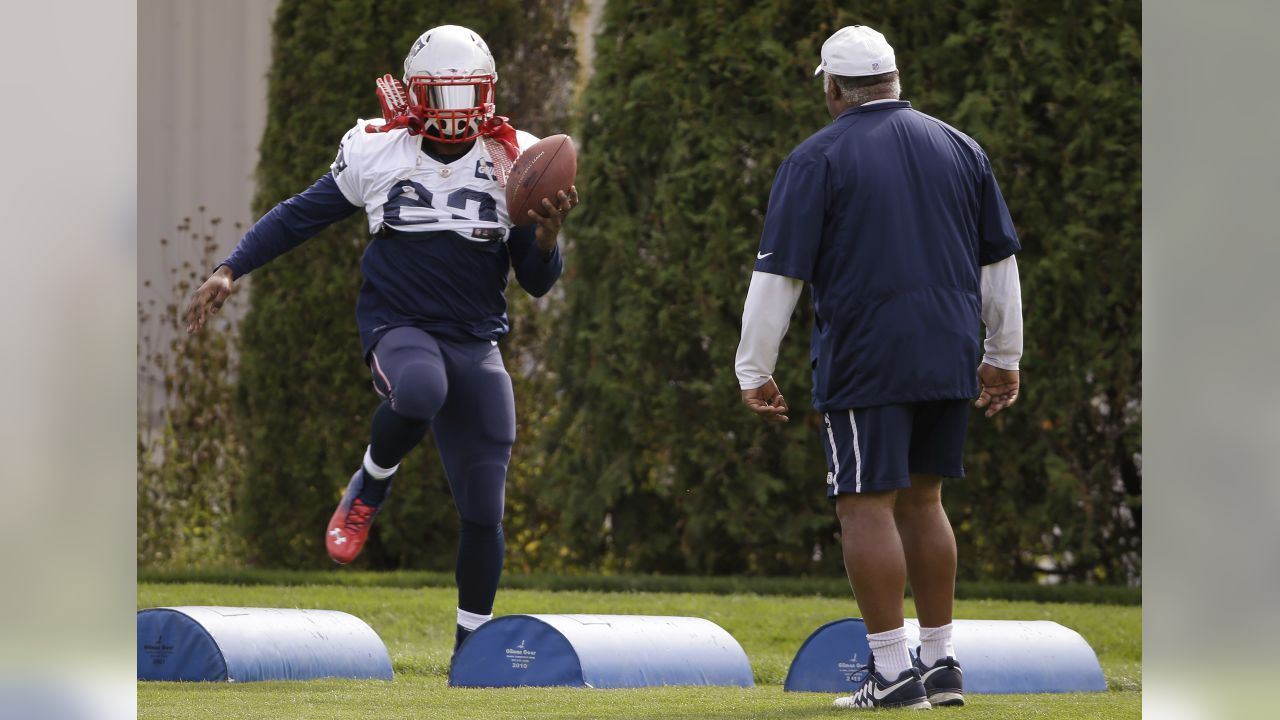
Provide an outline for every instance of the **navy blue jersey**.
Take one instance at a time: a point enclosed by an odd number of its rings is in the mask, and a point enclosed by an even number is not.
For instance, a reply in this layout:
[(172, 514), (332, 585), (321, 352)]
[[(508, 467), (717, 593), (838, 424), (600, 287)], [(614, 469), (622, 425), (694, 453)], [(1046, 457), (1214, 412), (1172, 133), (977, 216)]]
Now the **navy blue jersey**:
[(513, 228), (507, 241), (477, 243), (451, 231), (428, 233), (389, 232), (372, 241), (361, 259), (364, 278), (357, 305), (357, 316), (364, 353), (368, 352), (388, 329), (411, 325), (439, 337), (456, 340), (478, 338), (497, 341), (509, 332), (505, 293), (512, 266), (523, 288), (535, 297), (547, 293), (559, 276), (563, 265), (558, 249), (546, 256), (535, 246), (533, 226)]
[(1016, 232), (986, 155), (974, 140), (938, 120), (913, 110), (907, 101), (892, 101), (852, 108), (798, 146), (779, 168), (773, 185), (755, 269), (811, 282), (815, 316), (811, 347), (815, 408), (824, 411), (977, 396), (976, 368), (981, 354), (980, 266), (993, 263), (1021, 250)]
[(402, 131), (365, 134), (363, 120), (347, 136), (331, 171), (302, 193), (277, 205), (251, 228), (225, 262), (239, 278), (294, 247), (332, 223), (350, 216), (363, 206), (370, 215), (370, 227), (376, 233), (362, 257), (363, 282), (357, 304), (357, 324), (365, 356), (383, 335), (394, 327), (413, 326), (443, 338), (500, 340), (509, 330), (505, 294), (511, 269), (524, 289), (534, 296), (546, 294), (560, 276), (563, 265), (558, 247), (547, 255), (536, 249), (534, 226), (514, 227), (505, 211), (505, 195), (492, 176), (485, 146), (478, 141), (464, 156), (443, 158), (423, 153), (418, 139)]

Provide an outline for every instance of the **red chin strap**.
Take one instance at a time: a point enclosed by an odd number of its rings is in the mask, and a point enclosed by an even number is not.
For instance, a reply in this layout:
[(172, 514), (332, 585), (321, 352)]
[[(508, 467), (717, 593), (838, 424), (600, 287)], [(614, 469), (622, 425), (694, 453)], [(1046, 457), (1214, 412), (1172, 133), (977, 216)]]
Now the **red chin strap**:
[[(398, 129), (406, 129), (410, 135), (424, 135), (426, 130), (424, 119), (411, 112), (408, 97), (401, 81), (388, 74), (374, 81), (385, 121), (382, 125), (368, 124), (365, 129), (369, 133), (386, 132)], [(494, 115), (484, 120), (480, 125), (479, 136), (488, 142), (496, 142), (506, 154), (510, 162), (514, 161), (519, 153), (515, 130), (506, 117)], [(507, 173), (501, 173), (504, 179)]]

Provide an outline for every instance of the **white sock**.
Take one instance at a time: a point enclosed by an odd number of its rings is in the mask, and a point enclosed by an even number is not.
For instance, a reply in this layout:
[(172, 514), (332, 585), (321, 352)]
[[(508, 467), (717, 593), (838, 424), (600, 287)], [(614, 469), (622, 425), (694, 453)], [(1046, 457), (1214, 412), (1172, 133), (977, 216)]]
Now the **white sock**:
[(948, 657), (955, 657), (955, 652), (952, 640), (952, 624), (948, 624), (934, 628), (920, 627), (921, 646), (920, 651), (920, 659), (925, 668), (930, 667), (940, 659)]
[(908, 639), (905, 625), (898, 629), (867, 635), (869, 646), (874, 656), (876, 670), (889, 682), (896, 680), (901, 673), (912, 666), (908, 649)]
[(395, 473), (398, 468), (398, 464), (388, 469), (378, 466), (372, 459), (370, 446), (366, 451), (363, 462), (363, 468), (365, 473), (370, 477), (379, 480), (385, 479)]
[(481, 625), (493, 618), (493, 614), (483, 615), (470, 612), (457, 608), (457, 624), (468, 631), (473, 631)]

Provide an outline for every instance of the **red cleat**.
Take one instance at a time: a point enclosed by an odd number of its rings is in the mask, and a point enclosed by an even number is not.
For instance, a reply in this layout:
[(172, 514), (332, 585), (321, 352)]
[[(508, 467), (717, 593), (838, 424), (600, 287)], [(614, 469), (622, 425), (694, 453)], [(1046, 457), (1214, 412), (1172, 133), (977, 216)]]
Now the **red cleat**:
[(363, 486), (363, 474), (359, 469), (349, 482), (343, 497), (329, 523), (326, 535), (326, 548), (330, 557), (336, 562), (344, 565), (353, 561), (360, 553), (365, 543), (374, 517), (381, 506), (370, 506), (358, 498)]

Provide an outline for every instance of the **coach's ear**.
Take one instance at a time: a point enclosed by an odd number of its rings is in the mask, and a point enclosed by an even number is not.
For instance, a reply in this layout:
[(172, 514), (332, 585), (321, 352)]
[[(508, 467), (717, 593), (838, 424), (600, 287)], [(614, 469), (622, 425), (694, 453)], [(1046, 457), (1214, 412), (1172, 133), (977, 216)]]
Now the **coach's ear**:
[(841, 98), (839, 86), (831, 80), (829, 75), (824, 72), (823, 77), (823, 82), (824, 94), (829, 104), (833, 104), (839, 101)]
[(824, 99), (830, 115), (832, 119), (837, 118), (846, 107), (841, 95), (841, 91), (838, 85), (824, 71), (823, 76)]

